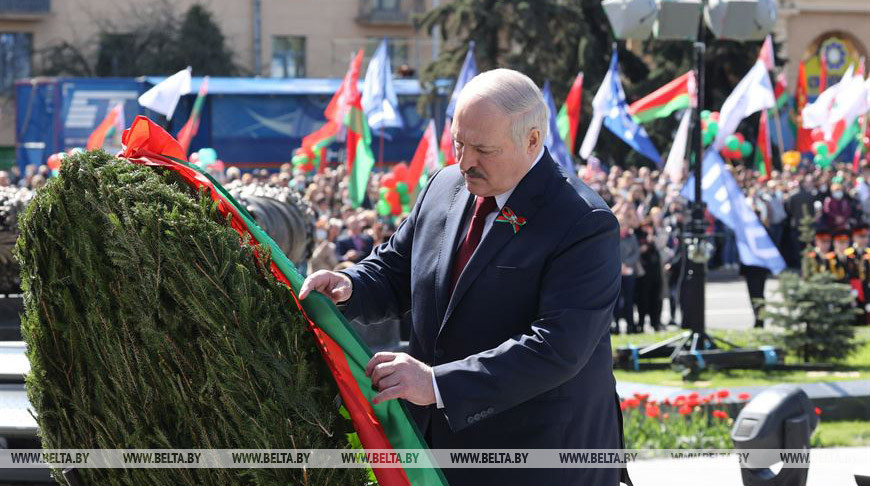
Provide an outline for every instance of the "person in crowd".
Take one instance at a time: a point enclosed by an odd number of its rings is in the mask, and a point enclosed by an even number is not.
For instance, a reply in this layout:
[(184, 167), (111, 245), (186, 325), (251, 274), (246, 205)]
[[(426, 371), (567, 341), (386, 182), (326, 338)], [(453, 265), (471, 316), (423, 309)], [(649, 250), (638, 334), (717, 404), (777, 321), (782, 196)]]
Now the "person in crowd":
[(852, 216), (852, 205), (851, 198), (845, 192), (842, 184), (838, 183), (834, 183), (831, 187), (831, 191), (830, 195), (824, 199), (822, 209), (822, 219), (826, 226), (833, 231), (838, 232), (848, 231)]
[[(640, 251), (640, 266), (642, 270), (638, 275), (636, 280), (635, 299), (638, 315), (637, 328), (642, 332), (648, 316), (653, 331), (662, 331), (661, 318), (663, 299), (663, 280), (661, 255), (655, 241), (655, 229), (652, 216), (649, 216), (636, 233)], [(659, 209), (654, 206), (653, 210)]]
[(611, 331), (616, 334), (620, 333), (619, 319), (626, 320), (626, 333), (635, 333), (639, 332), (634, 319), (634, 307), (635, 285), (640, 263), (640, 249), (629, 219), (632, 211), (627, 210), (621, 213), (617, 213), (617, 217), (620, 227), (620, 240), (619, 244), (621, 259), (621, 288), (614, 314), (614, 325)]

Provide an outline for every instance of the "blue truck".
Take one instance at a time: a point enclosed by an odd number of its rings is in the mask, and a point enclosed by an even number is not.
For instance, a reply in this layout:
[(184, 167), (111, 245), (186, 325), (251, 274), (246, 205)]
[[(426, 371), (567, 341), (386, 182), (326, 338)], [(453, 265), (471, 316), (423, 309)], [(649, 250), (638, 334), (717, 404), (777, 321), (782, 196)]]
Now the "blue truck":
[[(323, 110), (341, 83), (340, 79), (311, 78), (289, 79), (211, 77), (209, 81), (207, 98), (203, 108), (199, 130), (192, 142), (191, 150), (211, 146), (225, 163), (245, 170), (262, 168), (274, 169), (289, 161), (304, 136), (315, 130), (325, 121)], [(138, 96), (166, 78), (148, 76), (139, 78), (35, 78), (16, 82), (16, 161), (21, 171), (29, 164), (43, 164), (50, 154), (85, 146), (89, 135), (114, 105), (124, 102), (125, 126), (129, 126), (136, 115), (143, 114), (160, 123), (175, 136), (188, 118), (203, 78), (196, 77), (192, 79), (191, 93), (182, 98), (171, 121), (142, 107), (137, 102)], [(435, 116), (437, 126), (441, 126), (446, 105), (444, 83), (437, 83), (438, 92), (423, 115), (417, 109), (422, 90), (417, 79), (397, 79), (394, 83), (405, 125), (402, 129), (388, 129), (384, 134), (383, 165), (410, 160), (430, 116)], [(374, 132), (372, 145), (373, 153), (380, 159), (380, 133)], [(338, 161), (341, 145), (336, 143), (328, 153), (333, 161)]]

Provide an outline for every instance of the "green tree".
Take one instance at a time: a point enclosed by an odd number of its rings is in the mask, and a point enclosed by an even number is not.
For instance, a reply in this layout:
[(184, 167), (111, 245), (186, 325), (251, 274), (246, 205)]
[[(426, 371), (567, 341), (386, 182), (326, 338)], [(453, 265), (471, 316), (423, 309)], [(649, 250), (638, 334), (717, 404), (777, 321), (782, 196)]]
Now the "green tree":
[(215, 22), (211, 13), (202, 5), (196, 4), (188, 9), (181, 24), (178, 35), (175, 67), (179, 70), (189, 65), (197, 75), (230, 76), (238, 73), (238, 69), (233, 63), (231, 54), (226, 45), (224, 36), (220, 28)]
[[(550, 79), (557, 106), (561, 104), (577, 71), (584, 71), (583, 107), (578, 138), (582, 139), (592, 115), (591, 102), (608, 68), (614, 39), (609, 22), (598, 0), (503, 0), (454, 0), (428, 12), (417, 20), (418, 27), (430, 31), (437, 25), (446, 44), (438, 58), (421, 72), (421, 82), (428, 87), (437, 78), (455, 79), (470, 41), (475, 41), (477, 66), (482, 70), (506, 66), (525, 72), (538, 84)], [(692, 43), (681, 41), (662, 41), (651, 39), (646, 41), (617, 42), (621, 78), (628, 100), (637, 99), (694, 67)], [(755, 61), (760, 42), (717, 41), (706, 28), (704, 39), (707, 45), (704, 108), (718, 110), (725, 98)], [(609, 164), (628, 165), (649, 165), (650, 161), (638, 154), (607, 130), (602, 130), (596, 152)], [(675, 116), (646, 123), (645, 128), (663, 155), (669, 150), (678, 121)]]

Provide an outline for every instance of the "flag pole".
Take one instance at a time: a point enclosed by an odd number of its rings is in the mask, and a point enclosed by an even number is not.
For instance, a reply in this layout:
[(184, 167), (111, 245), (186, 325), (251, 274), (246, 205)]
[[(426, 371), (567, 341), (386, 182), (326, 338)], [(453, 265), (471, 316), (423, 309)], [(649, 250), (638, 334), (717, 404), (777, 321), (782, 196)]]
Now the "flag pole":
[(379, 151), (379, 157), (378, 162), (380, 167), (381, 165), (382, 168), (384, 161), (383, 159), (384, 155), (384, 129), (382, 125), (380, 132)]
[(778, 143), (779, 147), (779, 152), (780, 156), (785, 150), (783, 137), (782, 130), (782, 126), (779, 107), (774, 106), (773, 113), (774, 117)]

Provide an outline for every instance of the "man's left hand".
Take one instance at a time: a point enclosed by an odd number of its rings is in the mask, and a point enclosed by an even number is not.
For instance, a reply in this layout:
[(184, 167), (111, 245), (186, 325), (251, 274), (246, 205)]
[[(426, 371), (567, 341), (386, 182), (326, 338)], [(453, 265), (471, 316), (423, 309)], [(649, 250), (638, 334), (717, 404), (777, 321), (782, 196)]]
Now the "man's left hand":
[(405, 353), (379, 352), (373, 356), (367, 365), (365, 371), (366, 376), (370, 377), (373, 385), (379, 392), (372, 400), (375, 405), (390, 399), (403, 398), (417, 405), (425, 406), (436, 402), (432, 379), (432, 368)]

